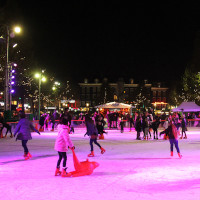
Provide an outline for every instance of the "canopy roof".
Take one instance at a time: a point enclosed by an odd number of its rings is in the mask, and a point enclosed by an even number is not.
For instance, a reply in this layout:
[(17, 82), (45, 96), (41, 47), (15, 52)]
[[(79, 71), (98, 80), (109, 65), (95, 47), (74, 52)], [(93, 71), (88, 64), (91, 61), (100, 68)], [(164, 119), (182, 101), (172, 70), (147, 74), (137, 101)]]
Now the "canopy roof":
[(184, 112), (199, 112), (200, 110), (200, 105), (199, 107), (196, 103), (195, 105), (195, 102), (183, 102), (176, 108), (172, 109), (173, 112), (177, 112), (181, 111)]
[(111, 109), (119, 109), (124, 108), (122, 109), (128, 108), (128, 109), (132, 108), (132, 105), (131, 104), (127, 104), (115, 102), (111, 102), (109, 103), (104, 104), (97, 106), (96, 107), (96, 108), (100, 108)]

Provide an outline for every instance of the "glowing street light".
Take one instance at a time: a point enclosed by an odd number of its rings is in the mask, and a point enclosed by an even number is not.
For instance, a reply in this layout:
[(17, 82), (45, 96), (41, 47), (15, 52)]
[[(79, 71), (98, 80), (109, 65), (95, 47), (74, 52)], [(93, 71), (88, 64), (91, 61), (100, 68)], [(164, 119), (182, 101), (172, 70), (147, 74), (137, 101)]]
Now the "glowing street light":
[(4, 98), (4, 110), (11, 110), (12, 95), (11, 94), (13, 93), (12, 86), (9, 81), (10, 79), (10, 71), (12, 74), (12, 65), (10, 65), (9, 60), (9, 53), (10, 41), (10, 37), (14, 37), (16, 35), (13, 33), (17, 33), (17, 34), (21, 32), (21, 28), (19, 26), (12, 28), (11, 30), (9, 26), (5, 25), (6, 27), (6, 60), (5, 75)]
[(14, 32), (19, 34), (21, 31), (21, 27), (17, 26), (15, 26), (13, 30), (14, 30)]
[(39, 92), (38, 107), (38, 119), (40, 119), (40, 103), (41, 97), (40, 99), (41, 93), (41, 82), (45, 82), (46, 81), (46, 77), (42, 76), (44, 75), (40, 73), (36, 73), (35, 76), (35, 78), (39, 79)]

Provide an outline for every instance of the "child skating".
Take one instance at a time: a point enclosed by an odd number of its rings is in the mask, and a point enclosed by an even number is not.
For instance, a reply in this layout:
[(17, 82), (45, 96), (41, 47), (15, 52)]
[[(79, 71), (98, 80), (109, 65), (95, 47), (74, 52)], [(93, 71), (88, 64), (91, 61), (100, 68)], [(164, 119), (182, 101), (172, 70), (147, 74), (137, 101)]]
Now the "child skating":
[(181, 156), (178, 144), (178, 132), (176, 126), (171, 122), (173, 121), (170, 121), (169, 126), (168, 128), (161, 132), (160, 131), (160, 135), (165, 133), (168, 137), (169, 135), (170, 148), (171, 152), (171, 156), (173, 156), (173, 147), (174, 145), (176, 149), (178, 154), (179, 158), (182, 158), (182, 154)]
[(89, 156), (87, 157), (94, 157), (94, 152), (93, 143), (97, 145), (100, 149), (101, 150), (101, 154), (105, 153), (105, 149), (101, 147), (101, 145), (97, 142), (98, 132), (98, 131), (95, 125), (94, 126), (94, 121), (88, 116), (87, 115), (85, 119), (86, 125), (87, 130), (86, 135), (90, 136), (90, 141), (91, 153), (87, 155)]
[[(55, 150), (58, 151), (58, 155), (59, 157), (57, 163), (55, 174), (55, 176), (62, 175), (62, 177), (67, 177), (71, 176), (70, 174), (66, 172), (67, 168), (66, 166), (67, 160), (67, 155), (68, 147), (72, 149), (76, 149), (75, 148), (69, 136), (70, 128), (67, 124), (68, 124), (68, 121), (63, 117), (62, 117), (58, 126), (58, 136), (55, 143)], [(60, 170), (60, 166), (62, 159), (63, 160), (63, 164), (62, 173)]]
[(29, 153), (29, 148), (28, 150), (27, 144), (28, 140), (31, 140), (32, 138), (30, 129), (31, 129), (36, 132), (40, 135), (40, 133), (32, 124), (29, 120), (25, 118), (25, 113), (23, 112), (21, 112), (19, 113), (20, 119), (17, 125), (14, 133), (14, 138), (17, 134), (16, 140), (21, 140), (22, 142), (22, 146), (24, 149), (24, 156), (25, 160), (27, 160), (33, 156)]

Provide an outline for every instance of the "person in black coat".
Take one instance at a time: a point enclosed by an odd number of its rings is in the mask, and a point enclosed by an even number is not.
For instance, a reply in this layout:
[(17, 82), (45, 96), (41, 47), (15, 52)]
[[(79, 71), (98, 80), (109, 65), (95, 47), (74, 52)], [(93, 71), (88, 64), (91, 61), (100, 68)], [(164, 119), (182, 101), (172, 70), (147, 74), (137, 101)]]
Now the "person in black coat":
[[(152, 123), (152, 127), (154, 136), (154, 139), (158, 139), (158, 128), (160, 124), (160, 120), (159, 117), (156, 117), (156, 120)], [(156, 135), (156, 136), (155, 137), (155, 135)]]
[(142, 132), (142, 127), (141, 116), (137, 116), (135, 124), (135, 128), (137, 132), (137, 137), (136, 138), (137, 140), (141, 140), (140, 135), (141, 130)]

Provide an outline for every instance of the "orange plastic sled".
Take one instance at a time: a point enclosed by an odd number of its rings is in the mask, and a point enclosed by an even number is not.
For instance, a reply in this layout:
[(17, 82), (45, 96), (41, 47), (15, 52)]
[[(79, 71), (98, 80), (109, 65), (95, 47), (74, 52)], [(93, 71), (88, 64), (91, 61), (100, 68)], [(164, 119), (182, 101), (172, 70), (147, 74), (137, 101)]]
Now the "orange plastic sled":
[(76, 177), (80, 176), (89, 175), (93, 173), (93, 170), (99, 166), (99, 163), (95, 162), (91, 162), (87, 159), (86, 161), (80, 162), (79, 161), (74, 151), (74, 149), (71, 149), (73, 154), (73, 159), (75, 171), (69, 172), (70, 173), (72, 177)]

